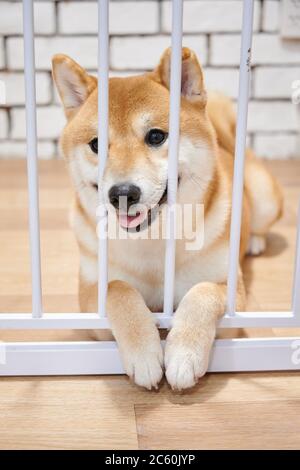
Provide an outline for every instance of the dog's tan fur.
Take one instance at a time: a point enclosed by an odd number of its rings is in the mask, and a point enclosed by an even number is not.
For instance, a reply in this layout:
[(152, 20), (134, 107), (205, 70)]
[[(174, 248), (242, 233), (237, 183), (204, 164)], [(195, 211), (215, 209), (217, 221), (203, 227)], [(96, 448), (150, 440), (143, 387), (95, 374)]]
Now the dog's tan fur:
[[(205, 214), (205, 235), (203, 249), (196, 251), (186, 251), (185, 240), (177, 240), (176, 251), (175, 310), (173, 326), (167, 338), (164, 360), (158, 333), (152, 312), (162, 310), (165, 241), (161, 240), (109, 240), (109, 280), (107, 310), (113, 333), (119, 345), (126, 372), (139, 384), (150, 389), (157, 386), (162, 377), (165, 365), (167, 380), (174, 389), (190, 388), (207, 370), (210, 350), (215, 336), (217, 322), (225, 311), (232, 181), (236, 118), (230, 101), (221, 95), (206, 95), (202, 70), (194, 53), (184, 47), (182, 71), (181, 128), (179, 159), (180, 184), (178, 190), (178, 203), (203, 203)], [(156, 70), (143, 76), (109, 79), (109, 156), (102, 190), (106, 202), (110, 185), (124, 181), (138, 181), (141, 186), (145, 204), (156, 204), (163, 192), (166, 179), (168, 141), (158, 149), (149, 148), (144, 142), (145, 134), (151, 128), (168, 129), (170, 51), (166, 50)], [(53, 60), (53, 73), (68, 121), (61, 138), (61, 147), (69, 165), (75, 188), (76, 200), (73, 215), (73, 225), (80, 249), (80, 280), (79, 297), (81, 310), (86, 312), (97, 311), (97, 256), (96, 211), (98, 194), (92, 184), (97, 182), (97, 156), (90, 150), (88, 143), (97, 136), (97, 80), (89, 75), (71, 59), (63, 55), (56, 55)], [(282, 198), (280, 188), (251, 150), (247, 150), (240, 257), (241, 261), (246, 253), (258, 254), (264, 249), (266, 233), (282, 212)], [(245, 305), (245, 291), (241, 271), (238, 282), (237, 307), (242, 310)], [(161, 206), (161, 212), (155, 223), (159, 223), (166, 206)]]

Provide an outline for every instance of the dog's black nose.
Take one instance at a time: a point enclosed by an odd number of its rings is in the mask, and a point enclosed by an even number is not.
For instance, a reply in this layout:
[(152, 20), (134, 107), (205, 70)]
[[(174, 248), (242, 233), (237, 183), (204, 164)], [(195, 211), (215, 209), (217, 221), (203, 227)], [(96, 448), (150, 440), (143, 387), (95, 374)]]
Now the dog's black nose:
[(110, 202), (117, 210), (123, 206), (122, 209), (127, 211), (130, 206), (139, 202), (141, 194), (141, 191), (139, 187), (131, 184), (124, 183), (119, 185), (115, 185), (111, 187), (108, 194)]

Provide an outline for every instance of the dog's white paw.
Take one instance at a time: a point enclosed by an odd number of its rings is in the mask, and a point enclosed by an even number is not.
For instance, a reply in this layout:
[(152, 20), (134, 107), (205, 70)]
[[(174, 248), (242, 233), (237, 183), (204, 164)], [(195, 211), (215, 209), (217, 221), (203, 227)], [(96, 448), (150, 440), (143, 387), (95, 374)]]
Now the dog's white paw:
[(165, 353), (165, 364), (167, 381), (174, 390), (181, 390), (193, 387), (206, 372), (208, 367), (210, 348), (204, 346), (200, 344), (196, 346), (181, 343), (171, 339), (171, 341), (167, 341)]
[(255, 256), (259, 255), (265, 251), (266, 247), (266, 240), (265, 236), (255, 235), (251, 235), (249, 242), (247, 253), (247, 254)]
[(143, 344), (143, 347), (134, 351), (128, 351), (122, 354), (123, 364), (127, 374), (136, 384), (149, 390), (153, 388), (157, 388), (160, 381), (161, 381), (163, 374), (163, 352), (159, 339), (151, 344)]

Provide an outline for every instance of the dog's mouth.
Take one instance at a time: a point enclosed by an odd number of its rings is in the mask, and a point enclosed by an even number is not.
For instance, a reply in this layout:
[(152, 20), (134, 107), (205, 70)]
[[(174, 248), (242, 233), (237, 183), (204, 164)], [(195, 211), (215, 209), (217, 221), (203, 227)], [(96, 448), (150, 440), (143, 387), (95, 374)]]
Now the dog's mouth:
[(124, 214), (117, 211), (117, 215), (120, 226), (129, 232), (139, 232), (145, 229), (150, 226), (157, 216), (161, 206), (167, 201), (167, 183), (165, 189), (160, 199), (156, 205), (149, 209), (145, 210), (137, 211), (135, 215)]
[[(166, 182), (165, 189), (161, 197), (155, 206), (147, 210), (139, 210), (133, 215), (127, 213), (121, 212), (118, 210), (116, 211), (117, 215), (118, 221), (121, 227), (129, 232), (139, 232), (149, 227), (156, 218), (162, 205), (166, 203), (168, 191)], [(93, 182), (92, 187), (98, 192), (98, 184)]]

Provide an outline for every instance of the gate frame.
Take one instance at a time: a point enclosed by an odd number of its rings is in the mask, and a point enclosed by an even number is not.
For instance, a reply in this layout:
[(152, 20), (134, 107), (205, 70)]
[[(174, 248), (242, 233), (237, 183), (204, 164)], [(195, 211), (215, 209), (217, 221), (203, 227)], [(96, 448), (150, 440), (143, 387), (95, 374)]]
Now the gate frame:
[[(109, 329), (109, 321), (105, 314), (105, 306), (107, 287), (107, 241), (104, 236), (99, 244), (99, 312), (94, 314), (80, 313), (42, 313), (40, 242), (38, 191), (36, 113), (33, 11), (33, 0), (23, 0), (26, 114), (27, 150), (30, 236), (32, 279), (32, 314), (12, 313), (0, 314), (0, 330)], [(232, 205), (227, 312), (219, 324), (219, 328), (268, 328), (272, 327), (289, 328), (300, 327), (300, 208), (299, 212), (292, 312), (235, 312), (243, 188), (243, 182), (249, 91), (251, 49), (254, 0), (244, 0), (241, 51), (237, 130)], [(120, 374), (124, 372), (116, 342), (112, 341), (83, 341), (59, 342), (14, 342), (0, 343), (0, 376), (61, 375)], [(210, 372), (264, 371), (270, 370), (300, 370), (300, 337), (267, 337), (263, 338), (251, 338), (216, 340), (213, 346), (209, 368)], [(165, 279), (164, 313), (155, 314), (160, 328), (171, 327), (174, 286), (175, 256), (175, 239), (174, 235), (175, 219), (171, 217), (170, 207), (176, 202), (178, 147), (179, 140), (181, 55), (183, 0), (173, 0), (172, 42), (170, 104), (170, 129), (168, 186), (169, 228), (172, 235), (167, 241)], [(108, 74), (109, 68), (108, 45), (108, 0), (98, 0), (99, 27), (98, 40), (104, 47), (99, 47), (98, 59), (99, 109), (101, 104), (103, 119), (99, 120), (99, 153), (103, 157), (99, 166), (99, 189), (104, 171), (107, 155), (108, 117)]]

